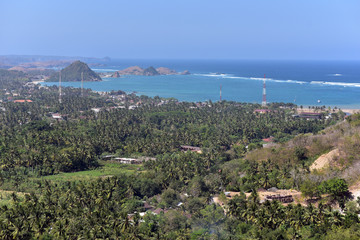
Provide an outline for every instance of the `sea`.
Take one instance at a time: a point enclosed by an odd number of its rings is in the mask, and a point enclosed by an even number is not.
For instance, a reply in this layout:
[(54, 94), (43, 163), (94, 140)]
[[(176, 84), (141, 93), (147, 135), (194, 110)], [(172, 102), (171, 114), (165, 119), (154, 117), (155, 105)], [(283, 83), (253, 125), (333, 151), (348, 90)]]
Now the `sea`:
[[(266, 86), (266, 102), (276, 102), (293, 103), (299, 106), (319, 106), (360, 109), (360, 61), (307, 61), (233, 60), (143, 60), (119, 60), (115, 59), (91, 68), (97, 72), (112, 72), (132, 66), (139, 66), (145, 68), (150, 66), (171, 68), (179, 72), (186, 70), (190, 71), (190, 75), (135, 76), (123, 76), (119, 78), (105, 78), (100, 82), (84, 82), (84, 88), (89, 88), (95, 91), (101, 91), (122, 90), (128, 93), (134, 92), (138, 95), (157, 96), (167, 98), (175, 98), (180, 101), (201, 102), (210, 100), (214, 102), (220, 100), (220, 86), (223, 100), (254, 103), (262, 103), (263, 85), (264, 78)], [(81, 87), (81, 82), (63, 82), (61, 86)], [(42, 85), (58, 85), (58, 82), (47, 82)]]

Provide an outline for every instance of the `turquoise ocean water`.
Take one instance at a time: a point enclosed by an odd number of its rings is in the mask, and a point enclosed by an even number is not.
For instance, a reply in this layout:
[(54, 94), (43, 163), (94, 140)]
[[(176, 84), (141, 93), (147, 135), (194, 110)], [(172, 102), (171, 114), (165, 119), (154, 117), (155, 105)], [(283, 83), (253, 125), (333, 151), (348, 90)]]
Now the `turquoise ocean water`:
[[(168, 67), (178, 71), (189, 70), (192, 75), (142, 76), (124, 76), (120, 78), (104, 78), (102, 82), (85, 82), (83, 87), (98, 91), (122, 90), (126, 92), (135, 92), (140, 95), (167, 97), (173, 97), (183, 101), (203, 101), (207, 100), (218, 101), (220, 84), (222, 87), (222, 99), (243, 102), (260, 103), (262, 99), (262, 89), (264, 73), (266, 76), (267, 102), (289, 102), (305, 106), (335, 106), (343, 108), (360, 108), (360, 62), (348, 61), (337, 62), (333, 61), (250, 61), (228, 60), (224, 61), (206, 60), (114, 60), (100, 67), (92, 67), (95, 72), (110, 72), (136, 65), (143, 67), (153, 66), (158, 67)], [(81, 82), (63, 82), (63, 86), (80, 87)], [(44, 83), (44, 85), (56, 85), (59, 83)]]

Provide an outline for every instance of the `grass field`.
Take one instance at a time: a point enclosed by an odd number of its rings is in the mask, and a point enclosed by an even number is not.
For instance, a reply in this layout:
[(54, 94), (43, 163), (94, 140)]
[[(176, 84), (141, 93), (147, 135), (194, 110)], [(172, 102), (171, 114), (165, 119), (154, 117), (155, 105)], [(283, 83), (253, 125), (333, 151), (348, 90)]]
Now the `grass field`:
[(59, 174), (40, 177), (29, 177), (25, 178), (20, 181), (7, 181), (3, 182), (0, 188), (0, 206), (5, 205), (9, 203), (11, 198), (11, 193), (14, 192), (20, 197), (24, 196), (24, 194), (32, 192), (37, 193), (39, 189), (39, 185), (41, 182), (46, 180), (54, 183), (58, 183), (70, 181), (88, 181), (93, 180), (99, 178), (103, 178), (122, 175), (130, 175), (142, 172), (144, 171), (144, 167), (140, 165), (123, 164), (106, 161), (100, 161), (100, 167), (92, 170), (83, 171), (67, 173), (59, 173)]
[(54, 181), (72, 181), (89, 180), (94, 179), (100, 177), (108, 177), (126, 174), (130, 175), (139, 172), (143, 171), (142, 165), (123, 164), (111, 162), (102, 161), (100, 162), (101, 166), (99, 168), (92, 170), (83, 171), (68, 173), (62, 173), (54, 175), (46, 176), (37, 179), (47, 180)]

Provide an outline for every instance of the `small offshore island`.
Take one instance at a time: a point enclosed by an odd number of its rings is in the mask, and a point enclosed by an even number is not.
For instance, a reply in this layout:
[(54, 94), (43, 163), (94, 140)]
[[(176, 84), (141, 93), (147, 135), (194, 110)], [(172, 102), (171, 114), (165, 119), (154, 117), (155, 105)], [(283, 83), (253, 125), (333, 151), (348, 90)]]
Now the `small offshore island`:
[[(134, 66), (121, 70), (115, 72), (111, 74), (107, 73), (103, 73), (99, 74), (90, 69), (90, 67), (85, 63), (78, 60), (71, 63), (71, 64), (66, 67), (60, 70), (62, 78), (61, 81), (66, 82), (77, 82), (82, 80), (87, 82), (102, 81), (101, 76), (106, 77), (118, 78), (122, 76), (134, 75), (137, 76), (149, 76), (172, 75), (190, 75), (190, 72), (187, 70), (180, 72), (175, 71), (175, 70), (164, 67), (155, 68), (151, 66), (145, 69), (138, 66)], [(48, 82), (58, 82), (60, 74), (58, 72), (54, 72), (54, 73), (44, 81)], [(20, 68), (14, 68), (14, 70), (20, 69), (21, 70), (25, 70), (24, 68)]]
[(131, 66), (133, 67), (125, 68), (127, 69), (117, 71), (111, 75), (111, 77), (116, 78), (117, 78), (123, 75), (130, 75), (145, 76), (149, 76), (168, 75), (190, 75), (190, 71), (186, 70), (182, 72), (177, 72), (174, 70), (164, 67), (155, 68), (151, 66), (145, 69), (142, 68), (138, 66)]

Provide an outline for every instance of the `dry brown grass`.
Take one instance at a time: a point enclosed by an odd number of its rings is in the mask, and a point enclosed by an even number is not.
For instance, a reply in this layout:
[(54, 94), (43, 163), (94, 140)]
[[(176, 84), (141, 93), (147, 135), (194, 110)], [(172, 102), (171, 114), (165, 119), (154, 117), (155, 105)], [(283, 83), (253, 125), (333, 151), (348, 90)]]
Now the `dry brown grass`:
[[(282, 144), (278, 144), (271, 148), (258, 149), (247, 154), (245, 158), (255, 161), (261, 161), (269, 159), (280, 165), (288, 163), (294, 164), (299, 163), (295, 155), (295, 148), (306, 148), (306, 157), (311, 161), (316, 161), (321, 156), (328, 156), (322, 167), (327, 164), (328, 168), (316, 172), (315, 175), (321, 175), (321, 178), (326, 179), (334, 177), (340, 177), (345, 179), (351, 184), (355, 183), (360, 180), (358, 176), (360, 175), (360, 126), (352, 125), (346, 121), (343, 121), (322, 131), (318, 134), (302, 134), (287, 142)], [(311, 168), (314, 170), (317, 168)]]
[[(293, 204), (295, 204), (299, 203), (306, 206), (306, 202), (304, 198), (302, 197), (301, 192), (292, 189), (288, 190), (283, 189), (279, 189), (275, 191), (258, 191), (259, 200), (261, 201), (265, 201), (267, 196), (275, 195), (279, 195), (283, 196), (292, 195), (294, 200)], [(219, 197), (214, 197), (213, 199), (215, 203), (221, 205), (219, 206), (223, 206), (227, 204), (227, 202), (236, 196), (238, 196), (242, 193), (238, 192), (237, 192), (229, 191), (225, 201), (221, 200), (221, 198)], [(250, 193), (245, 193), (246, 198), (248, 198), (252, 194)], [(289, 205), (286, 203), (281, 203), (284, 205)]]
[(338, 158), (339, 156), (339, 149), (335, 149), (327, 153), (322, 155), (317, 159), (315, 161), (310, 167), (310, 171), (312, 171), (317, 170), (317, 171), (328, 168), (334, 160)]

